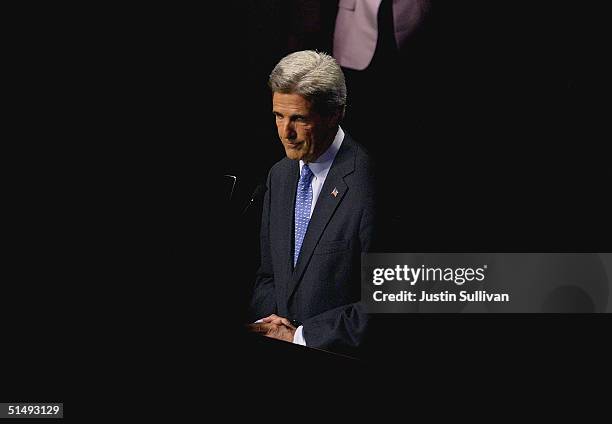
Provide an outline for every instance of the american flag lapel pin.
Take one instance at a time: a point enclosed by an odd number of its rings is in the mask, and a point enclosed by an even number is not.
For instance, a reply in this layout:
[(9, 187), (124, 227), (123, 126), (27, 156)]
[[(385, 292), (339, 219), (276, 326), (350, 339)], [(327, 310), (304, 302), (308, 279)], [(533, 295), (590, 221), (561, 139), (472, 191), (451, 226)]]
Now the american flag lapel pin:
[(336, 187), (335, 187), (331, 193), (335, 198), (338, 194), (339, 193)]

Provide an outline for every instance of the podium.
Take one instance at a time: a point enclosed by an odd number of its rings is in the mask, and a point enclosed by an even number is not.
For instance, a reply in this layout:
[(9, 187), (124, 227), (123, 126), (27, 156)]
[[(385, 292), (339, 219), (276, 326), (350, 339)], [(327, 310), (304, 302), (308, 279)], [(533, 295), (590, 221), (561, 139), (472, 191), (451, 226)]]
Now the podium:
[(300, 381), (314, 382), (320, 379), (330, 378), (330, 374), (336, 376), (354, 377), (362, 374), (365, 367), (365, 361), (355, 358), (331, 352), (282, 341), (246, 331), (239, 335), (238, 343), (232, 347), (233, 353), (232, 363), (237, 364), (240, 375), (253, 381), (252, 387), (256, 390), (259, 383), (254, 382), (268, 382), (277, 378), (281, 381), (291, 378), (296, 378)]
[(332, 365), (340, 367), (358, 367), (362, 361), (356, 358), (324, 350), (313, 348), (271, 338), (253, 333), (245, 332), (239, 336), (241, 339), (237, 346), (243, 354), (255, 360), (262, 360), (273, 358), (280, 360), (307, 365)]

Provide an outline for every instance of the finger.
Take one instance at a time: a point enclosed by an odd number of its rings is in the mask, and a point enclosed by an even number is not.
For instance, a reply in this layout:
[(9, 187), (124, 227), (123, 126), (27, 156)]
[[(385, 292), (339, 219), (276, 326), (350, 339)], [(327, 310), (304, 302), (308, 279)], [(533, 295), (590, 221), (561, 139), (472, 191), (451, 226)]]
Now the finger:
[(263, 319), (266, 323), (270, 323), (278, 325), (284, 325), (290, 328), (295, 328), (287, 318), (281, 317), (274, 314), (270, 315), (270, 316)]
[(275, 314), (271, 314), (271, 315), (262, 319), (262, 321), (268, 323), (275, 319), (280, 318), (280, 317)]
[(291, 342), (293, 341), (293, 333), (291, 329), (290, 331), (287, 327), (281, 326), (282, 327), (277, 327), (271, 331), (265, 334), (266, 337), (268, 337), (280, 340)]
[(270, 321), (270, 323), (276, 324), (279, 325), (284, 325), (291, 328), (295, 328), (287, 318), (277, 316), (276, 318)]
[(270, 327), (269, 325), (266, 325), (259, 323), (255, 324), (249, 324), (248, 327), (252, 332), (259, 333), (267, 333)]
[(281, 318), (280, 321), (282, 324), (291, 328), (295, 328), (287, 318)]
[(282, 327), (276, 326), (272, 326), (264, 335), (264, 336), (272, 338), (278, 339), (281, 332)]

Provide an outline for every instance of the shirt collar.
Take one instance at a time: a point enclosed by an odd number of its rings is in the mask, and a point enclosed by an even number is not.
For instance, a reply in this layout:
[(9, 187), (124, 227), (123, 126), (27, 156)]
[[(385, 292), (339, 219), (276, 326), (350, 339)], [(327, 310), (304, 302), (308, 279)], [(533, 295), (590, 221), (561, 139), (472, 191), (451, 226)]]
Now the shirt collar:
[[(345, 134), (341, 127), (339, 126), (334, 140), (327, 150), (322, 154), (313, 162), (309, 162), (308, 165), (316, 178), (325, 178), (330, 169), (334, 159), (342, 144)], [(304, 163), (301, 159), (299, 162), (300, 166), (300, 174), (303, 167)]]

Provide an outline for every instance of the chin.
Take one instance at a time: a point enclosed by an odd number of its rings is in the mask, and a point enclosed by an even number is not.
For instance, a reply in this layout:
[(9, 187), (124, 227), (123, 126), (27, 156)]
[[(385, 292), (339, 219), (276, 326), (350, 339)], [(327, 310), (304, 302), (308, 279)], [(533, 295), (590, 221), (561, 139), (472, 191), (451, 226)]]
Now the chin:
[(296, 160), (301, 160), (304, 155), (300, 152), (293, 151), (289, 150), (286, 150), (286, 155), (289, 159)]

